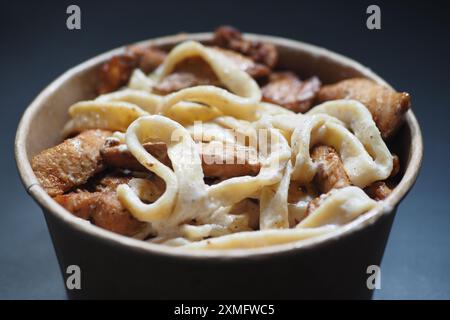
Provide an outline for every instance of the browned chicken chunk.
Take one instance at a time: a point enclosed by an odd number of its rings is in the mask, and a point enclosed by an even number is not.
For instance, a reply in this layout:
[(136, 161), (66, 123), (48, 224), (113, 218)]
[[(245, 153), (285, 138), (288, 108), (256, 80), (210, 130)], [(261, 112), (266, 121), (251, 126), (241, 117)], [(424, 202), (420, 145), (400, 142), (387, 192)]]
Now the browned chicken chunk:
[(229, 59), (243, 71), (248, 73), (252, 77), (256, 79), (263, 77), (268, 76), (271, 70), (270, 68), (263, 64), (254, 62), (254, 61), (247, 57), (234, 51), (225, 49), (218, 47), (214, 47), (214, 50), (216, 50), (224, 55)]
[(137, 60), (137, 67), (147, 74), (153, 71), (160, 65), (163, 63), (167, 55), (165, 51), (153, 46), (147, 47), (139, 45), (132, 45), (125, 50)]
[(327, 193), (333, 189), (345, 187), (351, 185), (351, 183), (345, 171), (341, 158), (335, 149), (328, 146), (321, 145), (313, 148), (311, 155), (314, 162), (318, 164), (317, 172), (314, 178), (314, 182), (316, 186), (321, 193)]
[(316, 95), (320, 88), (321, 82), (317, 77), (313, 77), (305, 81), (301, 81), (293, 72), (280, 72), (278, 73), (274, 73), (270, 76), (269, 81), (262, 89), (263, 99), (264, 101), (280, 105), (297, 113), (304, 113), (310, 109), (314, 101)]
[(386, 184), (384, 181), (379, 181), (373, 183), (364, 189), (365, 192), (373, 199), (378, 201), (381, 200), (385, 199), (392, 191)]
[(163, 51), (154, 47), (131, 46), (127, 48), (125, 53), (120, 55), (115, 56), (103, 64), (100, 70), (100, 78), (97, 90), (98, 94), (103, 94), (114, 91), (127, 84), (134, 69), (139, 67), (143, 72), (147, 73), (151, 72), (163, 62), (167, 54)]
[(256, 150), (236, 144), (225, 144), (225, 145), (213, 143), (201, 143), (201, 150), (202, 164), (204, 175), (210, 177), (216, 177), (227, 178), (248, 175), (254, 176), (258, 174), (260, 169), (260, 164), (257, 158)]
[(96, 201), (99, 193), (91, 193), (87, 191), (80, 191), (62, 195), (58, 195), (53, 199), (56, 201), (62, 206), (69, 211), (74, 215), (78, 217), (86, 220), (90, 218), (92, 210), (95, 208)]
[(122, 184), (127, 184), (133, 177), (134, 176), (124, 174), (122, 173), (116, 172), (114, 173), (105, 175), (95, 182), (95, 191), (102, 192), (112, 192), (116, 191), (117, 187)]
[(213, 40), (213, 44), (220, 47), (238, 52), (249, 57), (255, 62), (264, 64), (270, 68), (273, 68), (276, 64), (278, 60), (278, 52), (274, 45), (271, 44), (248, 40), (244, 39), (240, 31), (230, 26), (223, 26), (216, 29)]
[(171, 74), (168, 75), (158, 84), (153, 89), (155, 93), (163, 95), (186, 88), (201, 85), (211, 85), (220, 86), (220, 82), (211, 67), (200, 57), (192, 57), (184, 60), (177, 64)]
[(67, 140), (56, 146), (45, 150), (32, 158), (31, 165), (38, 180), (50, 196), (59, 195), (75, 187), (86, 183), (89, 178), (98, 172), (103, 169), (100, 153), (100, 148), (104, 145), (106, 138), (112, 133), (102, 130), (87, 130), (75, 137)]
[(374, 120), (384, 139), (389, 138), (398, 129), (402, 122), (404, 113), (410, 108), (410, 97), (408, 93), (403, 92), (399, 93), (387, 87), (378, 84), (371, 80), (360, 78), (354, 78), (342, 81), (335, 84), (324, 86), (319, 90), (317, 98), (320, 103), (328, 100), (343, 99), (353, 99), (362, 102), (368, 109), (371, 113)]
[(118, 198), (116, 192), (108, 192), (106, 193), (101, 193), (97, 199), (95, 209), (91, 213), (91, 221), (96, 225), (107, 230), (124, 235), (131, 236), (136, 234), (143, 230), (145, 223), (139, 221), (130, 214), (129, 211), (124, 208)]
[[(201, 153), (204, 175), (208, 177), (217, 177), (226, 178), (247, 175), (255, 175), (259, 173), (260, 168), (260, 164), (256, 159), (256, 150), (252, 153), (251, 149), (243, 146), (233, 145), (232, 146), (226, 145), (225, 149), (222, 146), (210, 143), (202, 143)], [(111, 146), (109, 143), (101, 150), (102, 157), (106, 165), (112, 167), (140, 171), (146, 170), (133, 156), (124, 144)], [(156, 158), (167, 166), (171, 167), (171, 162), (167, 155), (167, 148), (165, 144), (160, 142), (144, 143), (144, 148)]]
[[(101, 150), (101, 154), (104, 162), (108, 167), (126, 169), (134, 171), (145, 171), (146, 169), (138, 162), (127, 148), (125, 144), (121, 144), (113, 145), (108, 141), (105, 145)], [(167, 154), (167, 147), (165, 143), (161, 142), (143, 143), (144, 148), (158, 160), (167, 166), (171, 166), (171, 162)]]
[[(158, 67), (165, 60), (167, 53), (155, 47), (146, 47), (139, 45), (134, 45), (127, 48), (123, 54), (114, 56), (101, 66), (100, 73), (100, 80), (97, 89), (97, 94), (103, 94), (114, 91), (127, 84), (134, 69), (139, 68), (145, 73), (149, 73)], [(234, 62), (244, 71), (255, 78), (263, 77), (269, 74), (270, 70), (275, 64), (277, 60), (277, 52), (274, 46), (266, 44), (244, 40), (238, 30), (231, 31), (230, 27), (226, 27), (221, 32), (218, 28), (214, 44), (224, 49), (216, 48), (214, 49), (219, 50)], [(163, 95), (189, 87), (201, 85), (210, 85), (221, 86), (212, 69), (201, 58), (193, 57), (181, 62), (170, 75), (154, 88), (155, 92)]]
[(94, 192), (92, 193), (84, 191), (79, 192), (74, 192), (64, 195), (59, 195), (54, 198), (59, 204), (78, 217), (89, 220), (96, 225), (100, 227), (122, 235), (132, 236), (143, 230), (145, 224), (134, 218), (122, 205), (118, 199), (116, 192)]
[(97, 94), (103, 94), (108, 93), (116, 90), (125, 85), (128, 81), (131, 75), (133, 70), (137, 67), (137, 61), (133, 56), (128, 54), (124, 54), (113, 57), (102, 65), (100, 71), (100, 76), (99, 83), (97, 87)]

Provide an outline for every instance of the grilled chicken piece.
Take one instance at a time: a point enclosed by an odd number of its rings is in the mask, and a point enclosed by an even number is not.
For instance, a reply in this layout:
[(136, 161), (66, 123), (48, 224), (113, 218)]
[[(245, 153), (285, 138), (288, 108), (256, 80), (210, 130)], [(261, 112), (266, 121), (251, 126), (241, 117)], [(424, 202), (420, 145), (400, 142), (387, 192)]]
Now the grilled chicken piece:
[(87, 191), (80, 191), (62, 195), (58, 195), (53, 199), (74, 215), (80, 218), (87, 220), (90, 218), (92, 210), (95, 208), (97, 198), (100, 193), (91, 193)]
[(104, 144), (107, 137), (111, 135), (111, 132), (102, 130), (87, 130), (75, 137), (67, 140), (56, 146), (45, 150), (32, 158), (31, 165), (38, 180), (50, 196), (59, 195), (75, 187), (86, 183), (89, 178), (103, 169), (103, 167), (100, 155), (100, 150)]
[(80, 192), (74, 192), (63, 195), (59, 195), (54, 198), (59, 204), (75, 215), (83, 219), (89, 220), (94, 224), (100, 227), (116, 233), (128, 236), (133, 236), (143, 230), (146, 224), (135, 219), (122, 205), (118, 199), (116, 192), (90, 192), (82, 191)]
[(154, 47), (144, 47), (135, 45), (137, 46), (131, 46), (127, 48), (124, 54), (114, 56), (109, 60), (103, 64), (100, 70), (100, 80), (97, 89), (97, 94), (103, 94), (114, 91), (127, 84), (134, 69), (137, 68), (141, 69), (145, 73), (149, 73), (158, 67), (164, 60), (167, 54), (163, 51)]
[(102, 65), (100, 71), (100, 76), (99, 83), (97, 87), (97, 94), (103, 94), (115, 91), (126, 84), (131, 76), (132, 72), (137, 66), (137, 61), (132, 55), (128, 54), (124, 54), (122, 55), (118, 55), (113, 57)]
[[(116, 145), (112, 144), (108, 141), (101, 150), (101, 155), (104, 162), (108, 167), (126, 169), (134, 171), (146, 171), (145, 167), (140, 164), (134, 157), (128, 149), (125, 144), (118, 144)], [(167, 166), (171, 167), (171, 162), (167, 154), (167, 147), (165, 143), (161, 142), (143, 143), (144, 148), (158, 160)]]
[[(269, 44), (248, 41), (243, 39), (239, 31), (225, 26), (224, 30), (218, 29), (213, 43), (224, 49), (214, 48), (219, 50), (237, 64), (243, 70), (253, 77), (258, 78), (268, 75), (271, 69), (276, 63), (278, 55), (275, 47)], [(100, 72), (100, 80), (97, 89), (97, 94), (103, 94), (114, 91), (127, 84), (134, 69), (139, 68), (145, 73), (150, 73), (163, 63), (167, 55), (167, 53), (155, 47), (146, 47), (139, 45), (134, 45), (126, 48), (125, 53), (113, 57), (102, 65)], [(155, 92), (163, 95), (189, 87), (201, 85), (211, 85), (220, 86), (220, 83), (212, 70), (201, 58), (193, 57), (181, 62), (170, 75), (154, 88)]]
[(130, 214), (128, 210), (123, 207), (115, 192), (109, 192), (105, 193), (102, 193), (97, 197), (95, 209), (91, 212), (91, 221), (96, 225), (100, 227), (122, 235), (131, 236), (136, 234), (143, 230), (146, 224), (139, 221)]
[[(214, 143), (202, 143), (200, 150), (203, 170), (206, 177), (217, 177), (226, 178), (247, 175), (257, 175), (260, 169), (260, 164), (257, 159), (257, 155), (255, 150), (243, 146), (226, 144), (224, 149), (223, 144), (218, 144)], [(147, 171), (134, 157), (124, 144), (118, 145), (112, 145), (106, 144), (101, 151), (102, 157), (106, 165), (111, 167), (139, 171)], [(165, 165), (171, 167), (171, 162), (167, 155), (167, 148), (165, 144), (160, 142), (151, 142), (143, 145), (146, 150)]]
[(177, 64), (171, 74), (167, 75), (164, 79), (153, 88), (153, 91), (158, 94), (164, 95), (186, 88), (201, 85), (211, 85), (220, 86), (220, 82), (211, 67), (200, 57), (192, 57), (184, 60)]
[(271, 44), (248, 40), (244, 39), (240, 31), (230, 26), (223, 26), (216, 29), (212, 43), (216, 46), (235, 51), (251, 58), (254, 62), (263, 64), (272, 69), (276, 64), (278, 60), (278, 52), (274, 45)]
[(384, 139), (391, 137), (402, 123), (404, 114), (410, 107), (410, 98), (409, 94), (404, 92), (400, 93), (384, 86), (378, 84), (371, 80), (360, 78), (354, 78), (342, 81), (335, 84), (324, 86), (320, 89), (317, 95), (317, 100), (321, 102), (338, 99), (353, 99), (362, 102), (368, 109), (371, 113), (374, 120)]
[(254, 176), (258, 174), (260, 169), (260, 164), (257, 155), (256, 150), (236, 144), (225, 144), (214, 142), (197, 144), (197, 146), (201, 147), (200, 152), (202, 160), (202, 164), (204, 175), (210, 177), (216, 177), (227, 178), (248, 175)]
[(137, 61), (137, 68), (141, 69), (145, 74), (147, 74), (155, 70), (158, 66), (162, 64), (167, 56), (166, 52), (156, 47), (151, 46), (147, 47), (139, 45), (133, 45), (126, 48), (127, 53), (133, 56)]
[(115, 192), (118, 186), (122, 184), (128, 184), (128, 182), (134, 177), (120, 172), (115, 172), (106, 175), (95, 181), (95, 191), (98, 192), (104, 192), (102, 193), (111, 192)]
[(316, 164), (318, 165), (316, 174), (313, 180), (314, 185), (321, 194), (321, 195), (308, 202), (306, 213), (307, 216), (317, 209), (330, 194), (332, 190), (342, 188), (351, 185), (351, 182), (346, 172), (341, 159), (339, 155), (335, 149), (331, 147), (323, 145), (318, 145), (313, 148), (311, 152), (311, 157)]
[(269, 83), (262, 88), (263, 100), (272, 103), (282, 106), (297, 113), (304, 113), (310, 109), (314, 101), (316, 95), (320, 88), (321, 84), (320, 80), (316, 77), (313, 77), (305, 81), (301, 81), (293, 72), (278, 72), (271, 75), (269, 79)]
[(313, 148), (311, 155), (314, 162), (318, 164), (318, 169), (314, 178), (314, 182), (316, 186), (321, 193), (327, 193), (333, 189), (345, 187), (351, 185), (351, 184), (339, 155), (335, 149), (331, 147), (321, 145)]
[(379, 181), (373, 183), (364, 189), (368, 196), (377, 201), (385, 199), (392, 191), (386, 184), (384, 181)]
[(252, 77), (256, 79), (263, 77), (268, 76), (271, 70), (270, 68), (263, 64), (254, 62), (254, 61), (247, 57), (234, 51), (225, 49), (218, 47), (214, 47), (213, 49), (219, 52), (224, 55), (240, 68), (239, 69), (247, 73)]
[(184, 72), (176, 72), (171, 74), (166, 77), (159, 83), (153, 87), (153, 92), (160, 95), (166, 95), (170, 93), (175, 92), (187, 88), (202, 85), (212, 85), (219, 86), (215, 79), (211, 79), (199, 77), (192, 73)]

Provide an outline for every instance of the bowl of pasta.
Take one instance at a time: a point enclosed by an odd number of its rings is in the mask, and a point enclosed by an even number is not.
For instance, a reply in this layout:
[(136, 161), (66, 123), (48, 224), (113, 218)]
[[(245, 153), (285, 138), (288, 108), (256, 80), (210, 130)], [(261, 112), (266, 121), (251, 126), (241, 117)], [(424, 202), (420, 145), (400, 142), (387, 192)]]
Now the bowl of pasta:
[(372, 71), (353, 60), (319, 47), (284, 38), (242, 33), (231, 27), (220, 27), (214, 33), (182, 34), (149, 40), (116, 49), (93, 58), (67, 71), (42, 91), (26, 110), (19, 125), (16, 138), (16, 161), (25, 189), (43, 210), (63, 276), (69, 282), (74, 265), (80, 273), (79, 286), (68, 286), (69, 298), (370, 298), (373, 292), (368, 284), (369, 270), (380, 263), (398, 205), (414, 184), (422, 160), (422, 140), (419, 126), (410, 106), (410, 94), (396, 91)]

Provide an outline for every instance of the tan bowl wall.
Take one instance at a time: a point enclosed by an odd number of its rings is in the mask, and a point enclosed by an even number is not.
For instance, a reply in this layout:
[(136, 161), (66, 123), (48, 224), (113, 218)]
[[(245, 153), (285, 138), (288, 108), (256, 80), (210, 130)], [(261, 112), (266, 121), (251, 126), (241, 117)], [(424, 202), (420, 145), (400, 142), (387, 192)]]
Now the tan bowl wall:
[[(407, 113), (405, 123), (390, 146), (402, 158), (403, 176), (398, 186), (385, 202), (384, 209), (372, 210), (336, 232), (306, 241), (264, 248), (247, 250), (183, 252), (117, 235), (99, 228), (73, 216), (51, 199), (39, 185), (29, 163), (29, 159), (38, 152), (59, 142), (61, 130), (68, 118), (67, 110), (70, 105), (81, 100), (93, 98), (98, 66), (114, 54), (124, 50), (119, 48), (90, 60), (66, 72), (46, 88), (26, 110), (19, 126), (16, 138), (16, 160), (21, 177), (28, 192), (42, 208), (48, 225), (64, 279), (68, 265), (79, 265), (82, 272), (82, 290), (67, 290), (69, 298), (281, 298), (370, 298), (373, 292), (367, 289), (366, 282), (368, 275), (365, 271), (369, 265), (380, 265), (386, 243), (398, 204), (413, 185), (420, 167), (422, 156), (422, 137), (416, 120), (411, 110)], [(326, 50), (299, 42), (280, 38), (255, 35), (246, 35), (251, 38), (273, 43), (280, 49), (280, 66), (298, 72), (301, 76), (317, 75), (325, 83), (332, 83), (350, 77), (363, 76), (385, 84), (383, 80), (368, 69), (349, 59)], [(142, 42), (170, 46), (186, 39), (205, 41), (211, 38), (211, 34), (194, 34), (173, 36)]]

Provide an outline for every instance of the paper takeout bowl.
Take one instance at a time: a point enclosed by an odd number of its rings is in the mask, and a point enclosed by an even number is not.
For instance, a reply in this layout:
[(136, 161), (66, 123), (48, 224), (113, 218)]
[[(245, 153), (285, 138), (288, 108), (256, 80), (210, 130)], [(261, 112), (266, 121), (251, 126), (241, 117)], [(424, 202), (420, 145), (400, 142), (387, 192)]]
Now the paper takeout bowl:
[[(390, 146), (401, 157), (403, 170), (401, 181), (385, 202), (384, 206), (371, 211), (335, 232), (314, 239), (258, 249), (184, 252), (118, 235), (102, 229), (75, 217), (54, 201), (39, 184), (30, 166), (30, 158), (45, 148), (55, 145), (60, 141), (62, 128), (68, 119), (67, 109), (75, 102), (94, 97), (95, 85), (98, 78), (97, 71), (100, 64), (125, 48), (119, 48), (89, 60), (67, 71), (44, 89), (25, 111), (17, 131), (15, 150), (18, 170), (27, 191), (43, 210), (64, 279), (68, 278), (67, 267), (75, 264), (81, 268), (81, 289), (66, 290), (70, 298), (180, 298), (254, 298), (298, 299), (303, 298), (371, 298), (373, 291), (367, 288), (368, 266), (380, 264), (393, 220), (399, 203), (412, 187), (420, 168), (422, 156), (422, 139), (419, 126), (412, 111), (407, 111), (405, 123)], [(324, 83), (332, 83), (349, 77), (362, 76), (386, 84), (384, 80), (359, 63), (325, 49), (299, 42), (276, 37), (247, 34), (249, 38), (272, 43), (278, 47), (281, 66), (296, 71), (303, 76), (318, 75)], [(206, 41), (212, 37), (210, 33), (169, 36), (147, 41), (142, 43), (170, 46), (187, 39)]]

